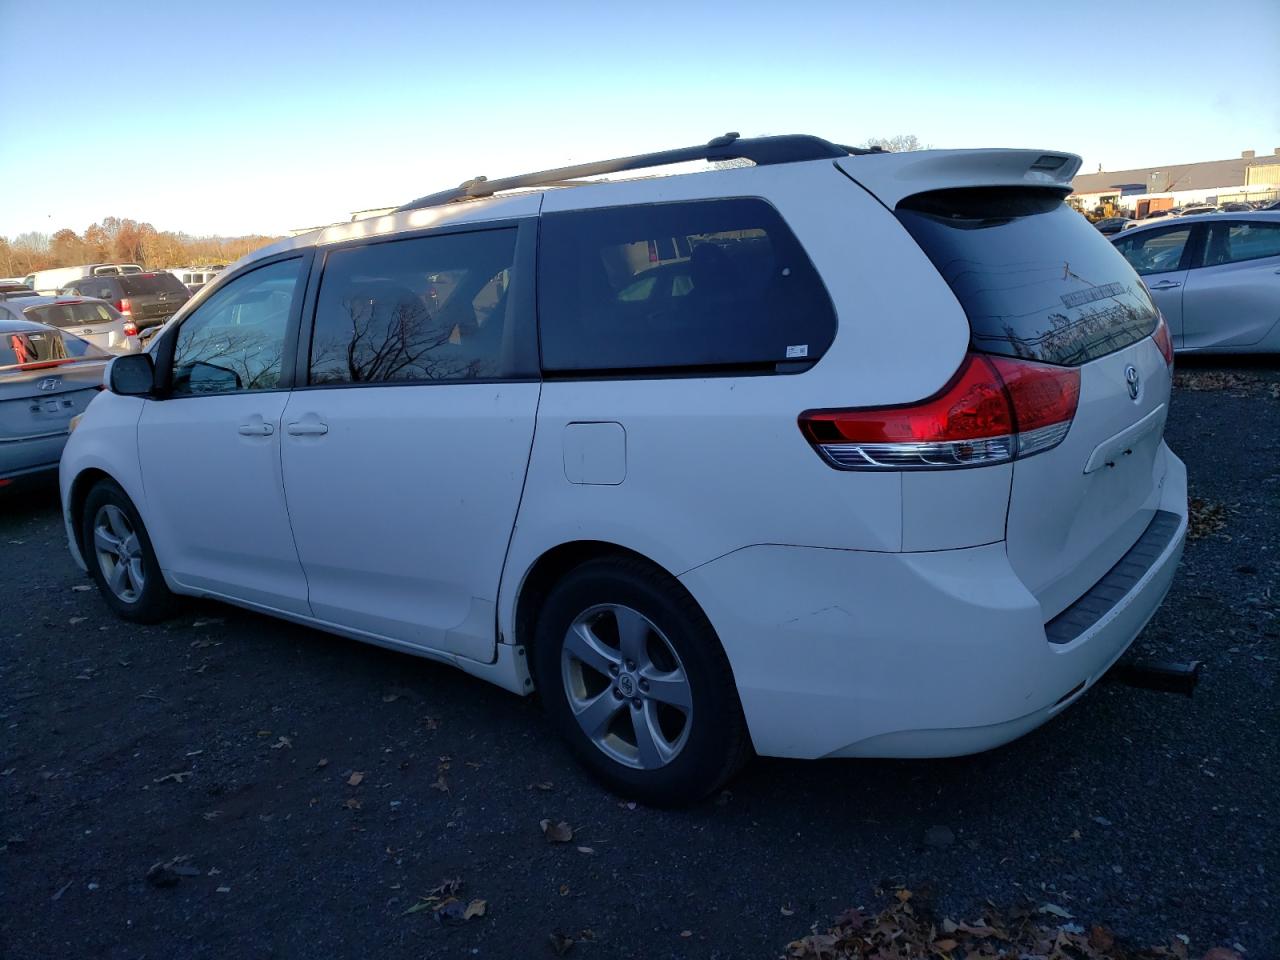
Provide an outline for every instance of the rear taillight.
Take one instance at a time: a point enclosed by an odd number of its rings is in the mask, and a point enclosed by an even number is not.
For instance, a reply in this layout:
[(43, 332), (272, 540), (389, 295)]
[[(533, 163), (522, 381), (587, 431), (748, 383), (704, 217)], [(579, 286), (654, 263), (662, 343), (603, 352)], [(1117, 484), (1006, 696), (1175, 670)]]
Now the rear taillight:
[(1080, 370), (970, 352), (949, 384), (936, 395), (917, 403), (895, 407), (807, 411), (798, 420), (805, 436), (833, 467), (852, 470), (893, 470), (952, 468), (997, 464), (1052, 449), (1066, 436), (1078, 405)]
[(1174, 364), (1174, 351), (1168, 326), (1162, 314), (1160, 314), (1157, 326), (1152, 335), (1153, 340), (1163, 356), (1168, 366), (1172, 368)]
[(138, 335), (138, 329), (135, 323), (131, 321), (126, 321), (123, 328), (123, 332), (126, 337), (133, 337)]
[(128, 297), (116, 300), (114, 305), (116, 310), (127, 317), (131, 314), (131, 305)]

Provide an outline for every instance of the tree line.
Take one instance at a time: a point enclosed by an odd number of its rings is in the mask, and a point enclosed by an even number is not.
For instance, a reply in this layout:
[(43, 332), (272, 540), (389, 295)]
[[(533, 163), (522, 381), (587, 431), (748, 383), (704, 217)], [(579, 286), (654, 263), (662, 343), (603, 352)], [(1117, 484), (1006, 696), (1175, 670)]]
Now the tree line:
[(12, 239), (0, 236), (0, 276), (24, 276), (37, 270), (99, 262), (118, 262), (135, 263), (150, 269), (229, 263), (279, 238), (257, 235), (238, 237), (194, 237), (183, 232), (158, 231), (149, 223), (140, 223), (129, 218), (106, 217), (101, 222), (92, 224), (81, 235), (66, 227), (51, 234), (31, 232), (21, 234)]

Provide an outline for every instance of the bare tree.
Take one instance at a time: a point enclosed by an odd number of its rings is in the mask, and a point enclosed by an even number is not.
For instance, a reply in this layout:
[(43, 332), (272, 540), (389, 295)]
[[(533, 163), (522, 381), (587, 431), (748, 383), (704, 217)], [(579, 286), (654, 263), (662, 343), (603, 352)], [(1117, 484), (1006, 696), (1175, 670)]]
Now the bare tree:
[(878, 147), (889, 152), (910, 152), (928, 149), (932, 149), (932, 145), (922, 144), (916, 134), (900, 134), (887, 138), (870, 138), (861, 145), (866, 148)]

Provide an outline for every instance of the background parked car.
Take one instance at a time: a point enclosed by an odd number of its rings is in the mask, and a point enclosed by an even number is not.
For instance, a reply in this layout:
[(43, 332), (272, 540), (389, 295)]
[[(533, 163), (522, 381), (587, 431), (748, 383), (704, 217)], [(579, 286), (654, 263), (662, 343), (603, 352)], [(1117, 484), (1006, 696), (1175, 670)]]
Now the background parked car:
[(1189, 216), (1195, 216), (1220, 212), (1216, 206), (1205, 204), (1199, 205), (1189, 206), (1182, 209), (1180, 215), (1184, 217)]
[(22, 282), (38, 292), (51, 295), (57, 293), (61, 287), (82, 277), (91, 276), (116, 276), (143, 273), (143, 268), (137, 264), (127, 263), (97, 263), (54, 268), (35, 272), (26, 276)]
[(1108, 217), (1095, 222), (1094, 225), (1099, 231), (1105, 235), (1112, 235), (1121, 232), (1130, 221), (1127, 217)]
[(83, 277), (62, 288), (59, 293), (63, 295), (95, 298), (107, 301), (127, 319), (133, 321), (140, 333), (148, 328), (161, 326), (191, 297), (190, 292), (174, 275), (166, 271), (114, 277), (109, 276)]
[(0, 487), (9, 486), (16, 478), (56, 471), (72, 418), (83, 411), (102, 388), (105, 366), (111, 355), (69, 332), (26, 320), (0, 318)]
[(137, 352), (141, 347), (138, 330), (134, 322), (125, 318), (108, 303), (100, 299), (37, 296), (8, 302), (0, 305), (8, 314), (69, 331), (100, 348), (114, 354)]
[(1175, 351), (1280, 352), (1280, 223), (1280, 212), (1256, 212), (1248, 214), (1213, 214), (1126, 231), (1112, 241), (1143, 279), (1170, 326)]
[(212, 281), (226, 268), (222, 265), (211, 265), (213, 266), (178, 268), (174, 268), (167, 271), (177, 277), (188, 289), (193, 294)]

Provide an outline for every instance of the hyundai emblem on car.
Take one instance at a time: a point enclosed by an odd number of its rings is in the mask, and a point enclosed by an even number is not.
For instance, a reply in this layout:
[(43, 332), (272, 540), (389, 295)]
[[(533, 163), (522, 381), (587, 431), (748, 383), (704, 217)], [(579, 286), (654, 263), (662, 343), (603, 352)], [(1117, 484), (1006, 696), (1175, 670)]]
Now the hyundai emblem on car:
[(1130, 364), (1126, 366), (1124, 373), (1126, 382), (1131, 399), (1137, 400), (1140, 386), (1140, 373), (1134, 365)]
[(56, 377), (51, 377), (40, 381), (39, 386), (38, 384), (40, 390), (51, 391), (57, 389), (60, 383), (60, 378)]

